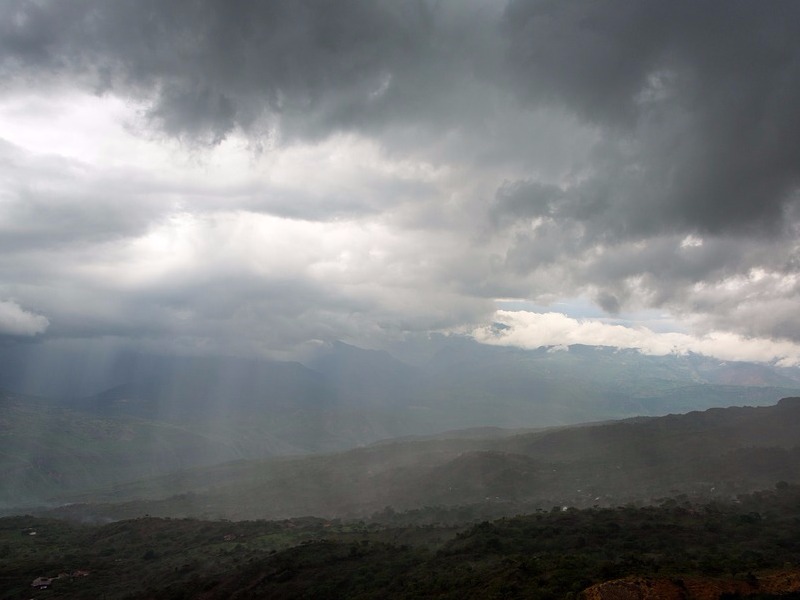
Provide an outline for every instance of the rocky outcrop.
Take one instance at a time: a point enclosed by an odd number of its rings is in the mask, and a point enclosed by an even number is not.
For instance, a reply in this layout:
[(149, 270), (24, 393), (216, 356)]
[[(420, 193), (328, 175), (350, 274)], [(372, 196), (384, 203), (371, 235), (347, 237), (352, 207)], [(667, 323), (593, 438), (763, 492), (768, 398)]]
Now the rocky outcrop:
[(601, 583), (590, 587), (583, 591), (581, 595), (582, 600), (719, 600), (723, 595), (746, 596), (757, 593), (762, 594), (780, 595), (800, 591), (800, 570), (787, 570), (778, 572), (765, 573), (741, 579), (718, 579), (694, 577), (684, 578), (656, 578), (630, 577)]

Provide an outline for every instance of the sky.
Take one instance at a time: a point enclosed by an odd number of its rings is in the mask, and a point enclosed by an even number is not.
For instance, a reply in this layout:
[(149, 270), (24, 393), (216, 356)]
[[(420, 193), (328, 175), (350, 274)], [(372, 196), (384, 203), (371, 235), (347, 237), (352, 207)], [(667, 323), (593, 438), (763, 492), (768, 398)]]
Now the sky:
[(509, 0), (270, 0), (0, 0), (0, 344), (121, 344), (184, 351), (292, 357), (312, 345), (339, 340), (370, 348), (440, 332), (470, 335), (482, 343), (527, 347), (602, 344), (657, 354), (697, 352), (725, 359), (800, 364), (800, 4), (794, 1), (664, 0)]

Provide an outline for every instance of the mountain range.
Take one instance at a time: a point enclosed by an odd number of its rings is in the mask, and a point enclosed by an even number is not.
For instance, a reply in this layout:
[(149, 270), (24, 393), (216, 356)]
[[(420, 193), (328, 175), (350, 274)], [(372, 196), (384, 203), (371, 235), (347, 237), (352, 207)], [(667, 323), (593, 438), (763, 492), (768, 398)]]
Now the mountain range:
[[(526, 461), (542, 459), (538, 454), (495, 446), (525, 429), (536, 430), (614, 419), (660, 415), (733, 405), (765, 406), (782, 397), (800, 395), (799, 370), (752, 363), (726, 363), (696, 355), (656, 357), (601, 347), (572, 346), (567, 350), (527, 350), (481, 345), (467, 338), (438, 336), (422, 344), (398, 346), (390, 352), (361, 349), (340, 342), (320, 348), (301, 363), (228, 357), (182, 356), (124, 353), (96, 361), (52, 354), (36, 362), (5, 347), (0, 354), (0, 405), (0, 506), (37, 503), (151, 477), (234, 461), (286, 457), (276, 464), (306, 464), (303, 457), (366, 447), (385, 440), (401, 439), (421, 447), (445, 439), (456, 449), (506, 453), (478, 457), (473, 460), (489, 473), (496, 462), (512, 461), (510, 470), (535, 471)], [(448, 473), (430, 473), (433, 483), (448, 480)]]
[(524, 513), (556, 506), (590, 507), (653, 502), (665, 497), (685, 495), (694, 499), (735, 499), (738, 495), (773, 486), (778, 482), (800, 482), (800, 398), (784, 398), (774, 406), (717, 408), (683, 414), (514, 433), (506, 431), (461, 436), (448, 434), (422, 439), (388, 442), (338, 453), (242, 461), (192, 469), (61, 498), (62, 506), (49, 510), (48, 515), (93, 520), (113, 520), (144, 515), (221, 519), (289, 518), (308, 515), (357, 519), (383, 512), (431, 511), (441, 519), (441, 510), (490, 517)]

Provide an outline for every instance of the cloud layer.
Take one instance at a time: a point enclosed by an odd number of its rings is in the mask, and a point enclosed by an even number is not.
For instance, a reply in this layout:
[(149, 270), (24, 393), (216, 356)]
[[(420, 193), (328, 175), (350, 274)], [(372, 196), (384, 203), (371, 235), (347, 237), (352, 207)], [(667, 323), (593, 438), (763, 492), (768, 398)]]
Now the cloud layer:
[(48, 319), (43, 316), (34, 314), (23, 309), (14, 301), (6, 300), (0, 302), (0, 339), (3, 336), (33, 336), (44, 332), (47, 328), (49, 324)]
[[(749, 357), (748, 339), (800, 343), (797, 313), (800, 255), (800, 5), (786, 0), (762, 4), (718, 0), (559, 2), (544, 0), (415, 2), (352, 0), (334, 3), (311, 0), (216, 2), (7, 0), (0, 8), (0, 234), (0, 295), (50, 319), (46, 336), (184, 340), (189, 344), (272, 353), (289, 352), (312, 339), (342, 339), (371, 346), (409, 333), (473, 328), (492, 322), (497, 298), (517, 298), (545, 305), (566, 298), (587, 298), (609, 314), (655, 308), (669, 314), (700, 339), (722, 339)], [(608, 331), (599, 325), (590, 331), (600, 344)]]
[(770, 362), (787, 367), (800, 365), (800, 344), (790, 342), (748, 338), (736, 334), (724, 332), (713, 332), (703, 336), (697, 336), (676, 332), (656, 332), (644, 326), (632, 327), (592, 320), (575, 319), (560, 313), (536, 313), (525, 311), (501, 311), (496, 312), (496, 320), (493, 325), (479, 328), (473, 331), (473, 336), (480, 342), (495, 345), (504, 345), (533, 349), (545, 346), (565, 349), (571, 345), (597, 345), (622, 349), (634, 349), (648, 355), (662, 356), (695, 353), (727, 360), (742, 361)]

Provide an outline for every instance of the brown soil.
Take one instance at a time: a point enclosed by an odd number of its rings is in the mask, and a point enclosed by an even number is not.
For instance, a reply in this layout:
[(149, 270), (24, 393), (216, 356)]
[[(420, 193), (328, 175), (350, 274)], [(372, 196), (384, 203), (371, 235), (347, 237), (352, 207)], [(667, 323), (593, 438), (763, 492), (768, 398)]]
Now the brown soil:
[(601, 583), (590, 587), (582, 592), (582, 600), (719, 600), (723, 594), (733, 594), (743, 596), (757, 593), (777, 595), (800, 591), (800, 570), (785, 570), (777, 572), (763, 573), (757, 576), (739, 579), (717, 579), (696, 577), (678, 578), (654, 578), (630, 577)]

